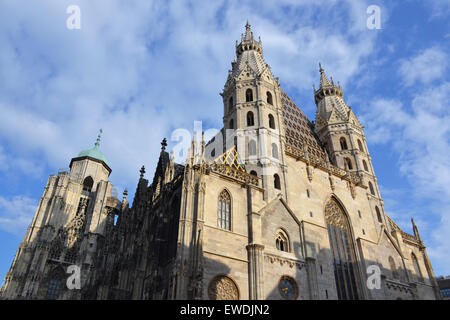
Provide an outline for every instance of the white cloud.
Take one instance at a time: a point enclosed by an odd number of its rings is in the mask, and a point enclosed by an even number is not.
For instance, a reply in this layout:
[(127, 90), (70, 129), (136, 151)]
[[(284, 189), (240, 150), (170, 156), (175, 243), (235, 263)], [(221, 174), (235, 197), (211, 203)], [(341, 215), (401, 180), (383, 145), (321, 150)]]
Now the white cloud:
[[(0, 30), (0, 83), (4, 84), (0, 89), (0, 143), (4, 148), (4, 155), (12, 159), (14, 154), (20, 154), (23, 168), (29, 167), (24, 162), (34, 163), (37, 157), (45, 164), (55, 169), (67, 166), (71, 158), (80, 151), (93, 145), (99, 128), (103, 128), (104, 133), (101, 145), (113, 171), (111, 178), (113, 183), (133, 189), (137, 179), (140, 166), (146, 164), (148, 177), (152, 175), (159, 152), (161, 138), (169, 137), (174, 128), (192, 129), (194, 119), (206, 121), (217, 128), (221, 127), (222, 110), (220, 94), (235, 53), (235, 40), (240, 38), (247, 17), (251, 23), (255, 36), (261, 36), (266, 59), (285, 86), (310, 94), (312, 83), (318, 83), (318, 61), (322, 62), (329, 74), (338, 74), (342, 84), (359, 72), (358, 67), (362, 58), (371, 54), (376, 33), (365, 33), (365, 4), (358, 1), (334, 2), (322, 1), (283, 1), (283, 6), (272, 1), (260, 3), (236, 1), (224, 2), (164, 2), (78, 1), (82, 17), (80, 30), (67, 30), (65, 21), (68, 16), (64, 11), (71, 1), (41, 2), (16, 1), (1, 3), (0, 16), (5, 27)], [(302, 20), (298, 18), (298, 10), (302, 10)], [(327, 24), (316, 24), (326, 18)], [(169, 140), (169, 149), (175, 144)]]
[(403, 226), (407, 225), (409, 217), (414, 216), (416, 223), (420, 228), (422, 238), (429, 247), (429, 255), (434, 263), (442, 267), (450, 264), (450, 259), (447, 253), (450, 251), (450, 244), (447, 240), (450, 229), (450, 112), (448, 108), (450, 101), (450, 82), (442, 82), (439, 86), (425, 89), (414, 94), (409, 108), (397, 100), (376, 99), (370, 106), (367, 113), (362, 116), (363, 122), (367, 124), (366, 135), (370, 143), (389, 143), (399, 156), (398, 164), (403, 175), (407, 177), (411, 187), (408, 197), (414, 200), (408, 204), (395, 202), (395, 193), (387, 192), (382, 194), (386, 199), (386, 207), (388, 212), (393, 214), (393, 218), (398, 218)]
[(440, 79), (446, 71), (448, 64), (448, 58), (446, 53), (438, 47), (434, 47), (432, 48), (428, 48), (419, 55), (415, 57), (401, 61), (399, 72), (403, 79), (404, 85), (411, 86), (418, 82), (423, 84), (427, 84), (437, 79)]
[(26, 196), (15, 196), (11, 198), (7, 198), (0, 196), (0, 229), (18, 236), (24, 236), (24, 231), (30, 224), (34, 215), (37, 205), (37, 201)]

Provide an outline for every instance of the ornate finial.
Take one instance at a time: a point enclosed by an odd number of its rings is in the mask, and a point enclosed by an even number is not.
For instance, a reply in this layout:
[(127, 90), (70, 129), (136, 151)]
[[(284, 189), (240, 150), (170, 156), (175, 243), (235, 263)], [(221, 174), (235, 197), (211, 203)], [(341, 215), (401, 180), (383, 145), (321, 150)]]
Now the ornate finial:
[(320, 61), (319, 63), (319, 70), (321, 74), (322, 72), (323, 74), (324, 70), (322, 67)]
[(248, 18), (245, 26), (247, 31), (250, 31), (251, 27), (251, 26), (248, 21)]
[(163, 150), (164, 152), (167, 145), (167, 141), (166, 138), (164, 138), (161, 143), (162, 149), (161, 147), (162, 152)]
[(102, 132), (103, 132), (101, 128), (100, 130), (95, 144), (95, 148), (96, 147), (98, 148), (100, 144), (101, 136)]
[(143, 178), (145, 173), (145, 169), (144, 165), (143, 165), (140, 170), (140, 178), (142, 179)]
[(127, 197), (128, 193), (128, 189), (127, 191), (126, 187), (123, 193), (123, 201), (125, 201)]

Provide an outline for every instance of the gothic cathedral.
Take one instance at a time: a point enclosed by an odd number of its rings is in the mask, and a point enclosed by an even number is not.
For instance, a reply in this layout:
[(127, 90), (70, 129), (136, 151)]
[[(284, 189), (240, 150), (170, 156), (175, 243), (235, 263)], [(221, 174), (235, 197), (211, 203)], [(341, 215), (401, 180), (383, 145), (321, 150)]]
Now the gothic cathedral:
[[(297, 300), (320, 299), (441, 299), (425, 246), (413, 221), (413, 234), (405, 233), (386, 215), (363, 129), (352, 109), (346, 104), (342, 87), (329, 79), (320, 65), (320, 87), (313, 92), (317, 108), (315, 122), (311, 122), (283, 90), (264, 58), (261, 39), (256, 40), (247, 22), (245, 33), (236, 44), (236, 55), (223, 90), (223, 129), (207, 143), (203, 134), (194, 137), (184, 165), (175, 163), (173, 155), (166, 152), (167, 143), (164, 138), (156, 170), (150, 185), (143, 166), (132, 205), (126, 200), (126, 189), (121, 202), (114, 194), (109, 179), (111, 169), (106, 158), (100, 150), (100, 135), (93, 148), (82, 152), (70, 161), (70, 169), (49, 177), (34, 217), (18, 250), (0, 292), (2, 299), (278, 299)], [(69, 288), (67, 269), (75, 264), (80, 269), (80, 288)]]

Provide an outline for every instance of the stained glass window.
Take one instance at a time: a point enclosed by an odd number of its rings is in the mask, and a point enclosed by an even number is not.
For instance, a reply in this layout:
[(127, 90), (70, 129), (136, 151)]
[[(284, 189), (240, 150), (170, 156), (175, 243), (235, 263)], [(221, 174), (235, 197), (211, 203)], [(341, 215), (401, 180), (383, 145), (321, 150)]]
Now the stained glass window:
[(357, 286), (355, 265), (356, 257), (353, 244), (348, 220), (341, 206), (332, 198), (327, 204), (325, 210), (325, 215), (330, 243), (330, 248), (332, 255), (336, 285), (339, 299), (344, 300), (354, 300), (359, 299), (359, 296)]
[(223, 229), (230, 230), (231, 230), (231, 198), (229, 193), (225, 190), (224, 190), (220, 193), (219, 197), (218, 218), (218, 227)]

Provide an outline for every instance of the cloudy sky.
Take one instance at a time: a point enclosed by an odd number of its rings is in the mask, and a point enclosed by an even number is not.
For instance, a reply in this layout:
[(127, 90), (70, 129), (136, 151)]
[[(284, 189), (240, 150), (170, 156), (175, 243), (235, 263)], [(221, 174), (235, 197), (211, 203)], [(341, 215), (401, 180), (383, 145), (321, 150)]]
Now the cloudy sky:
[[(436, 275), (450, 274), (450, 115), (449, 45), (450, 41), (450, 0), (369, 1), (357, 0), (202, 1), (38, 0), (1, 0), (0, 7), (0, 273), (1, 280), (9, 268), (17, 248), (32, 218), (48, 176), (69, 165), (71, 158), (94, 144), (99, 128), (103, 129), (101, 147), (113, 170), (110, 178), (120, 195), (128, 187), (132, 198), (139, 175), (139, 169), (144, 164), (150, 177), (154, 170), (162, 138), (167, 136), (170, 150), (177, 142), (171, 139), (173, 132), (180, 127), (192, 131), (195, 121), (202, 121), (202, 129), (221, 128), (222, 106), (220, 95), (235, 54), (235, 41), (239, 39), (248, 18), (255, 36), (261, 36), (265, 58), (285, 90), (313, 121), (315, 113), (312, 86), (319, 83), (318, 62), (322, 63), (326, 73), (343, 86), (346, 101), (353, 109), (365, 127), (368, 144), (387, 212), (406, 232), (412, 233), (410, 218), (414, 217), (427, 247)], [(381, 29), (367, 29), (367, 9), (371, 4), (381, 8)], [(70, 5), (78, 5), (81, 12), (81, 29), (68, 29), (66, 22), (70, 15), (66, 11)]]

